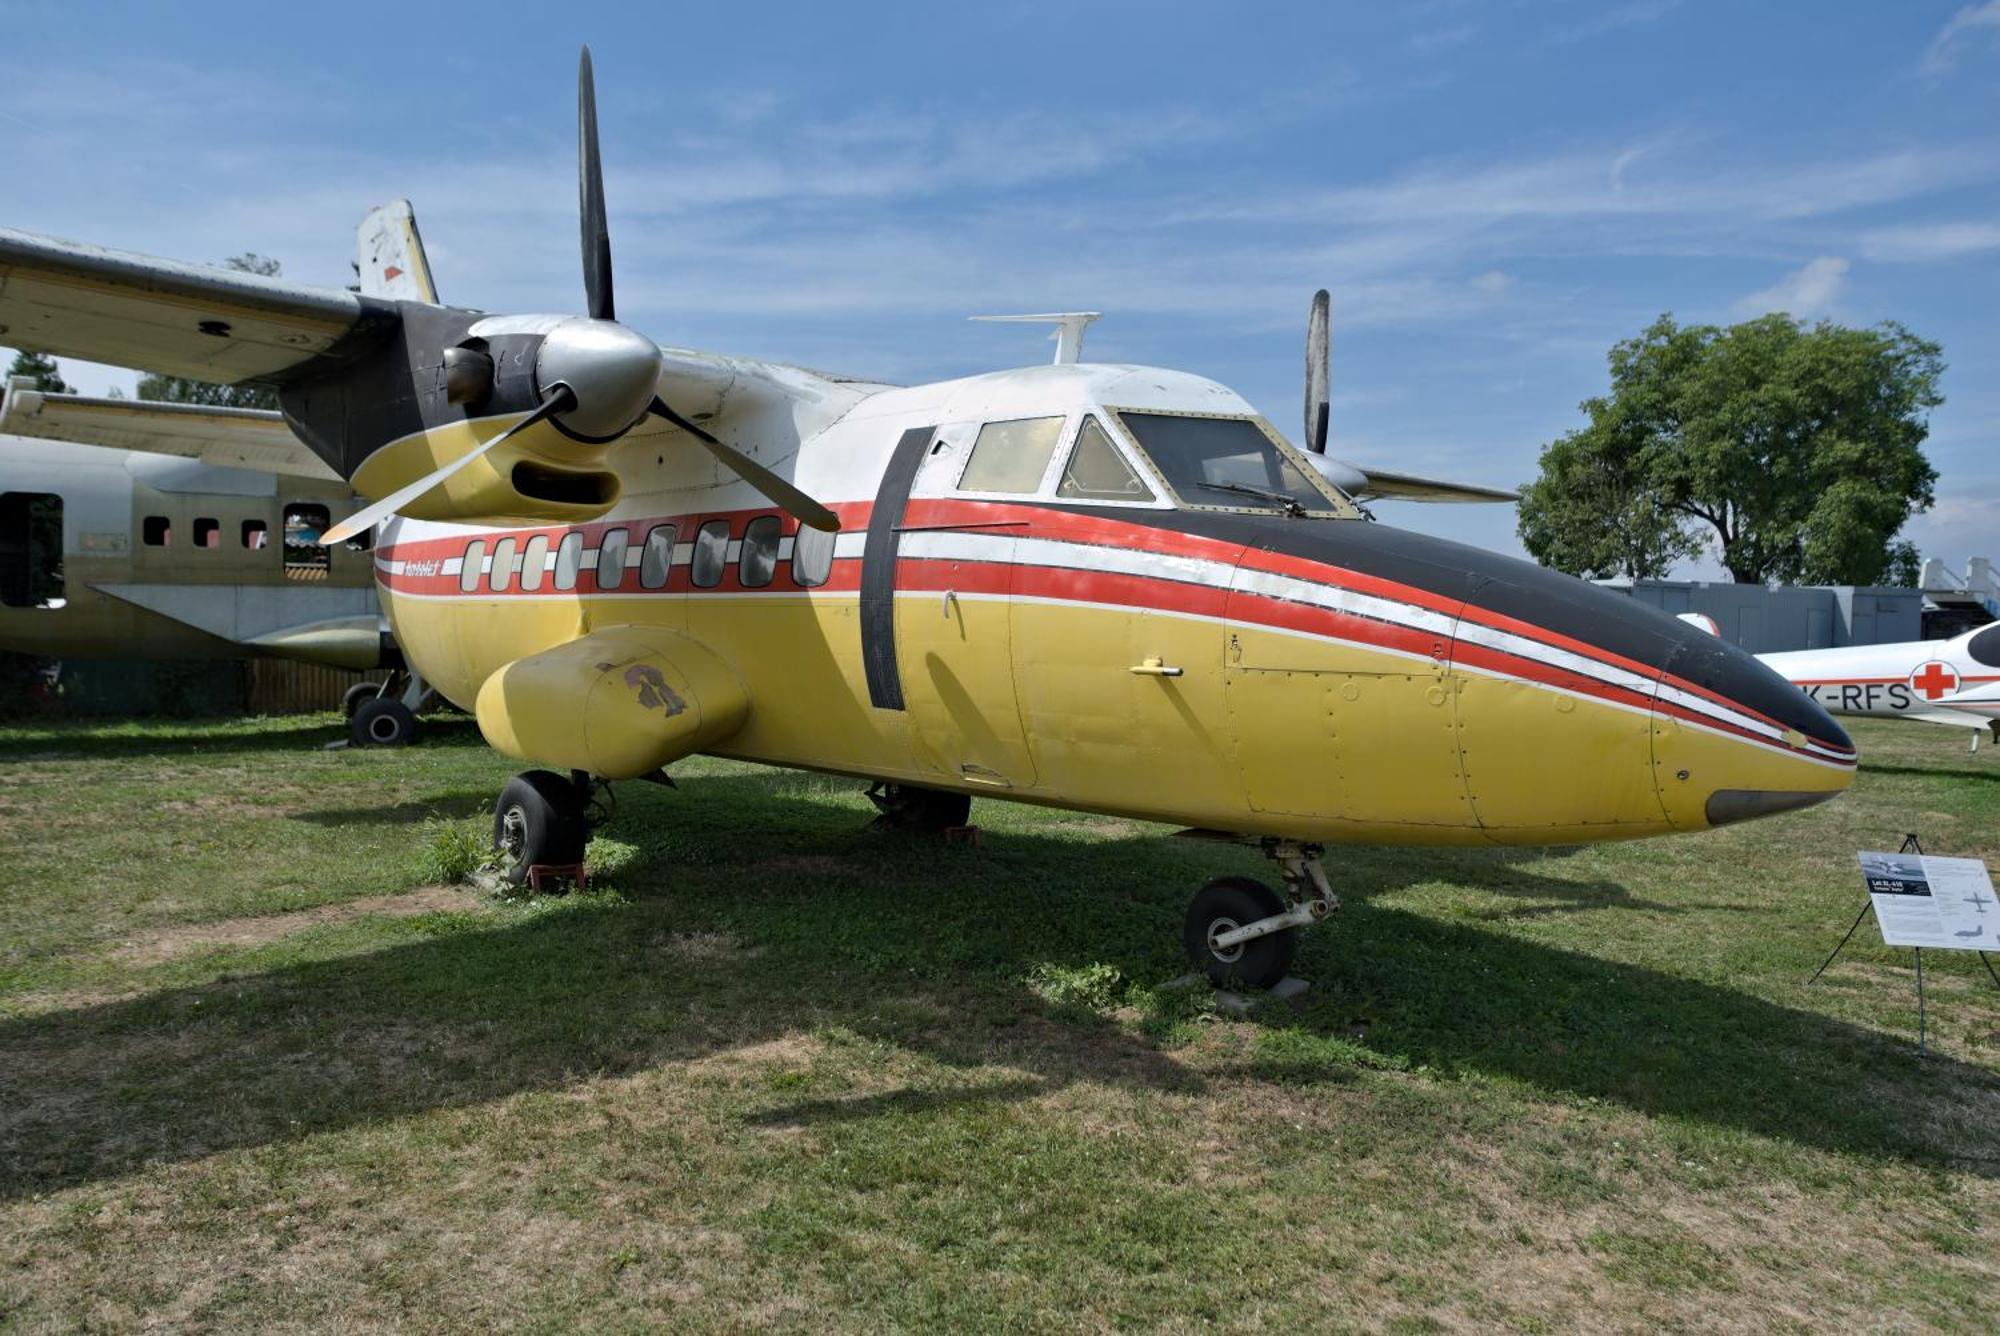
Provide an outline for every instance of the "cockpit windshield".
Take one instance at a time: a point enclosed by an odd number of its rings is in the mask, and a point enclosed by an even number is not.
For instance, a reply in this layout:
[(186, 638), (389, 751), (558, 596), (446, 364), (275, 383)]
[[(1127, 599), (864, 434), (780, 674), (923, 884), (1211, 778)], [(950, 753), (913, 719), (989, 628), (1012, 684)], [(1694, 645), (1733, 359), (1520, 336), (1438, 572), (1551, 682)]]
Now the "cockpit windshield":
[(1255, 420), (1245, 418), (1205, 417), (1125, 411), (1117, 415), (1182, 501), (1190, 505), (1278, 510), (1285, 513), (1342, 515), (1351, 513), (1305, 476), (1299, 467), (1275, 446)]

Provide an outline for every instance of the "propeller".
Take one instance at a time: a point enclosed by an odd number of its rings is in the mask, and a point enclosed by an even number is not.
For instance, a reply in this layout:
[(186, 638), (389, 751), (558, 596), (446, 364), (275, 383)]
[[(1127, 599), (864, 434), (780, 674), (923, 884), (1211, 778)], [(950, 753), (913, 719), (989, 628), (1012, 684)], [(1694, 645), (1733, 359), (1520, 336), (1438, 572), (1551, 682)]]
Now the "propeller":
[[(616, 321), (591, 57), (588, 46), (581, 50), (578, 81), (580, 235), (587, 315), (558, 323), (543, 336), (535, 355), (535, 384), (542, 397), (538, 406), (523, 419), (471, 451), (349, 517), (323, 535), (322, 544), (338, 543), (399, 511), (527, 427), (549, 420), (568, 437), (596, 446), (616, 441), (649, 415), (658, 415), (688, 433), (752, 487), (804, 524), (831, 532), (840, 527), (832, 511), (673, 410), (657, 393), (663, 357), (657, 344)], [(451, 403), (478, 403), (491, 393), (493, 362), (482, 353), (461, 348), (445, 350)]]
[(660, 398), (655, 397), (648, 410), (692, 435), (718, 459), (771, 501), (809, 527), (827, 532), (837, 532), (840, 527), (838, 517), (831, 511), (747, 456), (727, 445), (699, 426), (676, 412)]
[(1329, 421), (1330, 366), (1330, 296), (1326, 289), (1315, 292), (1310, 308), (1305, 369), (1305, 448), (1313, 454), (1324, 454), (1327, 445)]
[(326, 531), (319, 540), (322, 546), (335, 545), (387, 519), (398, 511), (475, 461), (483, 457), (510, 437), (575, 405), (576, 397), (568, 386), (558, 382), (537, 408), (511, 427), (439, 469), (358, 511)]

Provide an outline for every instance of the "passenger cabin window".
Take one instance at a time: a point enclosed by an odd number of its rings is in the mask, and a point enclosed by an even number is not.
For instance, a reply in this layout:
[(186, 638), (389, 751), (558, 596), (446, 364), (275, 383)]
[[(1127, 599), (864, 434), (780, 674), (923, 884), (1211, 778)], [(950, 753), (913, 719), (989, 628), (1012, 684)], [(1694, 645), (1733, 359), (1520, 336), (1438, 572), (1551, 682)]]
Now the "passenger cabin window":
[(320, 535), (330, 526), (330, 511), (326, 505), (315, 503), (292, 503), (283, 508), (284, 571), (288, 579), (303, 581), (326, 580), (330, 562), (330, 552), (319, 544)]
[(243, 548), (251, 550), (264, 550), (268, 544), (268, 527), (265, 521), (260, 519), (242, 520), (241, 529), (241, 541)]
[(1253, 419), (1200, 417), (1127, 411), (1117, 414), (1182, 502), (1197, 506), (1339, 514), (1344, 510), (1305, 477)]
[(211, 517), (199, 517), (194, 520), (193, 529), (194, 544), (197, 548), (210, 549), (219, 549), (221, 526), (219, 520)]
[(1020, 494), (1037, 492), (1061, 434), (1064, 421), (1060, 416), (988, 423), (981, 428), (958, 484), (960, 490)]
[(470, 593), (476, 590), (480, 582), (486, 550), (485, 540), (474, 540), (469, 545), (464, 556), (460, 576), (461, 592)]
[(24, 492), (0, 492), (0, 605), (17, 608), (59, 609), (66, 604), (63, 565), (62, 499), (56, 494)]
[(1086, 416), (1079, 430), (1076, 443), (1055, 494), (1066, 499), (1134, 502), (1156, 500), (1154, 494), (1126, 461), (1094, 415)]
[(566, 534), (558, 545), (554, 574), (554, 586), (556, 590), (565, 592), (574, 590), (579, 573), (583, 540), (582, 532), (572, 530)]
[(794, 540), (792, 572), (795, 583), (804, 588), (818, 587), (826, 583), (829, 577), (834, 554), (836, 534), (801, 525)]
[(142, 522), (142, 541), (145, 546), (163, 547), (170, 545), (171, 535), (171, 525), (167, 516), (146, 516)]
[(493, 593), (505, 592), (511, 587), (517, 543), (515, 538), (507, 537), (499, 540), (495, 544), (491, 566), (489, 583)]
[(724, 520), (715, 520), (702, 525), (697, 534), (691, 564), (691, 580), (696, 587), (713, 588), (719, 584), (726, 564), (730, 525)]
[(774, 577), (783, 523), (775, 514), (753, 518), (746, 527), (739, 563), (739, 581), (744, 588), (761, 588), (770, 585)]
[(522, 550), (521, 585), (522, 591), (533, 592), (540, 588), (546, 572), (549, 541), (546, 534), (536, 534), (527, 541)]
[(613, 528), (605, 531), (600, 540), (596, 573), (597, 585), (600, 591), (615, 590), (622, 581), (630, 538), (624, 528)]
[(662, 588), (667, 584), (672, 563), (675, 534), (674, 525), (657, 525), (649, 532), (645, 540), (641, 556), (640, 581), (643, 588), (653, 590)]

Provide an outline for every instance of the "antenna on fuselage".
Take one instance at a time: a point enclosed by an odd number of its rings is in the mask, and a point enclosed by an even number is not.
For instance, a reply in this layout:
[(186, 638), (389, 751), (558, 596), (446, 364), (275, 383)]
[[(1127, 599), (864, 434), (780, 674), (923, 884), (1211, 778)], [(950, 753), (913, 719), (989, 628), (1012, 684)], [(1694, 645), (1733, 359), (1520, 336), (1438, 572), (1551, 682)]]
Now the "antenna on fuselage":
[(1100, 312), (1067, 312), (1006, 315), (985, 315), (969, 317), (972, 321), (998, 323), (1051, 323), (1057, 326), (1050, 337), (1056, 341), (1057, 347), (1052, 365), (1071, 365), (1079, 361), (1086, 327), (1100, 317)]

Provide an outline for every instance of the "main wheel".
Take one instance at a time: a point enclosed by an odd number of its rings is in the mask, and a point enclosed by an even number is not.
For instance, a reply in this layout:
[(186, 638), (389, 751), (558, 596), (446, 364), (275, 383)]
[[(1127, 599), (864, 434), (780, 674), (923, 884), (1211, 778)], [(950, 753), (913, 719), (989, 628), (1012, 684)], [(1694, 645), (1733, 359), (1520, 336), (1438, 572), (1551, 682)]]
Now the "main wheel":
[(382, 684), (370, 682), (359, 682), (348, 688), (341, 699), (344, 716), (351, 720), (364, 702), (381, 697)]
[(399, 699), (378, 697), (363, 702), (357, 707), (349, 722), (351, 741), (358, 746), (404, 746), (413, 740), (416, 724), (415, 717)]
[(1263, 989), (1272, 987), (1286, 977), (1296, 949), (1296, 929), (1286, 929), (1218, 950), (1212, 943), (1214, 936), (1285, 911), (1287, 907), (1278, 893), (1264, 883), (1245, 877), (1222, 877), (1207, 883), (1192, 900), (1184, 926), (1184, 946), (1191, 961), (1219, 986), (1237, 985)]
[(504, 858), (503, 874), (516, 885), (526, 882), (532, 865), (573, 865), (582, 863), (588, 838), (588, 826), (583, 797), (569, 778), (538, 769), (517, 775), (504, 787), (496, 803), (493, 842)]
[(875, 828), (934, 834), (946, 829), (967, 825), (971, 799), (969, 795), (900, 784), (885, 784), (872, 787), (867, 795), (881, 813), (874, 824)]

